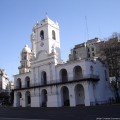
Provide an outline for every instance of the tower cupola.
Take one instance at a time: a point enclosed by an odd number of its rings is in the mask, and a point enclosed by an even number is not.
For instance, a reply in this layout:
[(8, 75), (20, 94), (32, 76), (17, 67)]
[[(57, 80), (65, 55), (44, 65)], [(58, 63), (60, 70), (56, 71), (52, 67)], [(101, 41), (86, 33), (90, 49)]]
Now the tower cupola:
[(30, 72), (28, 71), (30, 71), (30, 62), (32, 53), (30, 47), (29, 49), (28, 45), (24, 45), (26, 46), (22, 49), (21, 55), (21, 59), (20, 63), (21, 63), (20, 67), (18, 67), (20, 75), (22, 73)]

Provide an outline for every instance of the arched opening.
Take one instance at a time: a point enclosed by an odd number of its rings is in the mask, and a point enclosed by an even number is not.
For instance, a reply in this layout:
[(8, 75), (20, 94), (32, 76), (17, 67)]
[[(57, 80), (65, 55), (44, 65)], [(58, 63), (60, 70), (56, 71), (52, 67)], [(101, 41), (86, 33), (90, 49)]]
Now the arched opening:
[(79, 66), (75, 66), (73, 70), (74, 79), (77, 80), (81, 79), (82, 77), (83, 79), (82, 68)]
[(27, 52), (22, 52), (22, 60), (26, 60), (27, 58)]
[(31, 103), (31, 96), (29, 91), (27, 91), (25, 95), (25, 97), (26, 107), (30, 107)]
[(44, 38), (44, 33), (43, 29), (40, 33), (41, 40), (45, 39)]
[(56, 40), (55, 32), (56, 31), (52, 30), (52, 39)]
[(68, 81), (68, 77), (67, 70), (65, 69), (61, 69), (60, 72), (60, 76), (61, 82), (67, 82)]
[(41, 106), (43, 107), (47, 107), (47, 90), (43, 89), (41, 93)]
[(69, 93), (69, 91), (67, 87), (65, 86), (64, 85), (61, 89), (61, 95), (62, 105), (65, 106), (70, 106)]
[(93, 75), (94, 69), (92, 65), (91, 64), (90, 69), (91, 75)]
[(85, 96), (84, 89), (82, 85), (79, 84), (75, 86), (75, 96), (76, 106), (83, 105), (85, 105)]
[(30, 87), (30, 78), (27, 76), (25, 79), (25, 87)]
[(19, 77), (17, 80), (17, 86), (15, 86), (19, 89), (23, 87), (22, 86), (21, 79)]
[(47, 75), (45, 71), (42, 71), (41, 76), (41, 83), (42, 85), (46, 85), (47, 83)]
[(22, 96), (21, 92), (18, 92), (17, 95), (17, 107), (23, 106), (22, 105)]

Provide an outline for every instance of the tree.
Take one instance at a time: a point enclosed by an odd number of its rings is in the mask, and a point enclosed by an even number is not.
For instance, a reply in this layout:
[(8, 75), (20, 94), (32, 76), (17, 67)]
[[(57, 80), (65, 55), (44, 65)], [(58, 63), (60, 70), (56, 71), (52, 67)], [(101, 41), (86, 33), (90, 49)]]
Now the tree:
[(14, 99), (14, 90), (12, 90), (10, 94), (10, 105), (13, 105)]
[(1, 92), (0, 95), (0, 100), (2, 100), (2, 103), (5, 105), (9, 105), (9, 97), (10, 97), (8, 93), (6, 92)]
[(119, 95), (118, 91), (119, 87), (119, 84), (120, 80), (119, 82), (120, 74), (120, 45), (119, 34), (115, 33), (114, 34), (114, 35), (102, 44), (101, 49), (101, 59), (103, 59), (108, 66), (109, 72), (110, 77), (114, 77), (115, 78), (111, 83), (115, 91), (116, 102), (117, 101), (119, 100)]

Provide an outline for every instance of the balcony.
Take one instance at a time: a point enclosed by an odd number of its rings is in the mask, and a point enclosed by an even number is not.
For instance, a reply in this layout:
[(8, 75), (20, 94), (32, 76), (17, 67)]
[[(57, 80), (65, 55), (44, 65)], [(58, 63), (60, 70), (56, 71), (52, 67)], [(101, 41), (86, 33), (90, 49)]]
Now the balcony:
[(30, 84), (30, 86), (29, 87), (25, 85), (24, 86), (22, 85), (21, 89), (19, 86), (15, 86), (15, 89), (13, 90), (21, 90), (35, 88), (43, 87), (56, 85), (56, 86), (64, 84), (69, 84), (78, 82), (87, 81), (95, 82), (99, 81), (99, 77), (100, 76), (91, 74), (87, 74), (85, 75), (84, 75), (80, 77), (74, 77), (76, 78), (70, 77), (72, 78), (68, 77), (68, 81), (64, 81), (64, 83), (61, 79), (48, 81), (47, 84), (42, 84), (38, 83)]

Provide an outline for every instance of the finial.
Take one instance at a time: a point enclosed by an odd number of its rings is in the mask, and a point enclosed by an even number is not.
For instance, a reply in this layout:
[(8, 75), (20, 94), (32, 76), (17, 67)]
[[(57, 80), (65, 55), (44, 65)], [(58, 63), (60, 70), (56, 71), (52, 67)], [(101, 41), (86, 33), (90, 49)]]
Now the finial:
[(46, 11), (46, 20), (48, 20), (48, 13)]

